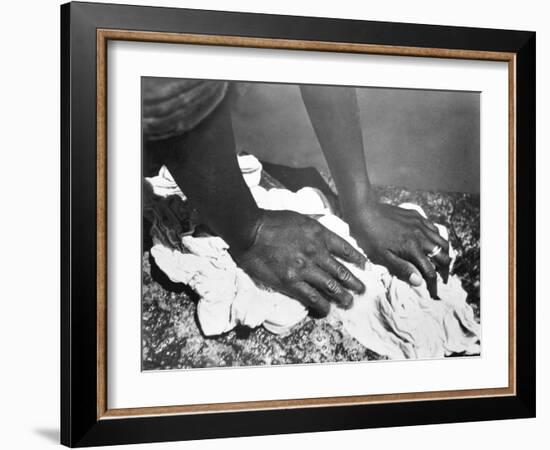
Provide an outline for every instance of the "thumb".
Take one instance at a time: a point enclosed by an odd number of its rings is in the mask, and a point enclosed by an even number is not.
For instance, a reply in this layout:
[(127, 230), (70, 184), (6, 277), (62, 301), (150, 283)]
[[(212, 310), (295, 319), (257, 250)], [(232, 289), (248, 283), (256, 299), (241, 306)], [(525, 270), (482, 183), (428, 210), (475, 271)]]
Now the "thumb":
[(421, 275), (417, 269), (410, 263), (404, 260), (390, 252), (388, 252), (386, 256), (387, 256), (387, 265), (390, 272), (391, 273), (400, 279), (414, 286), (421, 286), (423, 279)]

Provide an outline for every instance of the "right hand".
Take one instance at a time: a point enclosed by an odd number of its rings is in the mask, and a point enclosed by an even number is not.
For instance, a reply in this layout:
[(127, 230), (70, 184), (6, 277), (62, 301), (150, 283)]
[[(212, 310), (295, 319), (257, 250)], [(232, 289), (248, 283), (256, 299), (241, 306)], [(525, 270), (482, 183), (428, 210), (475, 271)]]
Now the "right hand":
[(364, 268), (367, 259), (349, 243), (323, 226), (315, 220), (295, 212), (261, 210), (253, 243), (245, 250), (230, 250), (234, 259), (250, 276), (276, 290), (284, 293), (298, 300), (313, 313), (320, 316), (326, 316), (331, 308), (329, 302), (334, 302), (343, 308), (349, 308), (354, 300), (349, 289), (359, 293), (364, 291), (366, 286), (343, 265), (334, 258), (336, 257)]
[[(414, 286), (420, 286), (424, 279), (428, 290), (432, 299), (438, 299), (436, 269), (440, 274), (446, 284), (448, 278), (450, 261), (448, 241), (441, 237), (435, 225), (415, 211), (387, 204), (372, 204), (362, 210), (363, 215), (349, 219), (352, 234), (369, 256), (370, 260), (377, 264), (384, 265), (392, 274)], [(431, 259), (428, 255), (436, 247), (440, 247), (441, 251)]]

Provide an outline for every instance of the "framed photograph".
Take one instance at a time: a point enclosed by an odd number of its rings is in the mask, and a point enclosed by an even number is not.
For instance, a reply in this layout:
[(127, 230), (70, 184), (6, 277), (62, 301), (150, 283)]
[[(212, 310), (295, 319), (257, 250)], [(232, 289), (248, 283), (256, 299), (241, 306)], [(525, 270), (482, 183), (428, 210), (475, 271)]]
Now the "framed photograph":
[(535, 38), (532, 32), (71, 2), (61, 7), (61, 171), (62, 177), (61, 442), (70, 447), (531, 417), (535, 415)]

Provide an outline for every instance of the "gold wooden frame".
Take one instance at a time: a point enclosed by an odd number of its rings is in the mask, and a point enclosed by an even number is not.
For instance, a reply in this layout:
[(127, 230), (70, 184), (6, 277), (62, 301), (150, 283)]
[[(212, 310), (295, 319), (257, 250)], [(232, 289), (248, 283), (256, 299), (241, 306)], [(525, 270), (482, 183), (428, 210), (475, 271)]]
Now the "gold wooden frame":
[[(293, 408), (337, 406), (364, 404), (506, 396), (516, 396), (516, 231), (516, 145), (515, 141), (516, 117), (516, 53), (380, 45), (240, 37), (231, 36), (167, 33), (106, 29), (97, 29), (97, 355), (97, 420), (134, 416), (210, 413)], [(509, 83), (509, 289), (509, 346), (508, 387), (498, 388), (422, 392), (405, 393), (256, 401), (191, 405), (158, 406), (117, 409), (107, 409), (107, 366), (106, 362), (107, 342), (107, 228), (106, 210), (107, 180), (107, 44), (108, 40), (113, 40), (243, 47), (353, 53), (500, 61), (508, 63)]]

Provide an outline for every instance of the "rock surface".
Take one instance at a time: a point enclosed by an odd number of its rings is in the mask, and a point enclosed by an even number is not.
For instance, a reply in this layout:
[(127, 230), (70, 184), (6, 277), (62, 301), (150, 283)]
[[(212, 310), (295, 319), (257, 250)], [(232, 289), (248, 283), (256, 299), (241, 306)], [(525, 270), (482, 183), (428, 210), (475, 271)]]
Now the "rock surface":
[[(202, 334), (196, 318), (196, 296), (184, 286), (162, 281), (162, 273), (151, 263), (148, 251), (143, 256), (142, 337), (142, 370), (153, 370), (235, 366), (276, 365), (281, 364), (376, 360), (382, 358), (352, 338), (335, 319), (307, 319), (295, 329), (282, 336), (273, 335), (261, 327), (253, 330), (238, 328), (220, 337), (208, 338)], [(411, 202), (418, 204), (424, 209), (430, 219), (448, 227), (453, 246), (458, 250), (458, 256), (454, 271), (460, 278), (468, 294), (468, 301), (473, 307), (478, 321), (480, 300), (479, 295), (480, 270), (479, 249), (479, 196), (467, 194), (414, 191), (393, 187), (377, 187), (381, 201), (396, 204)]]

